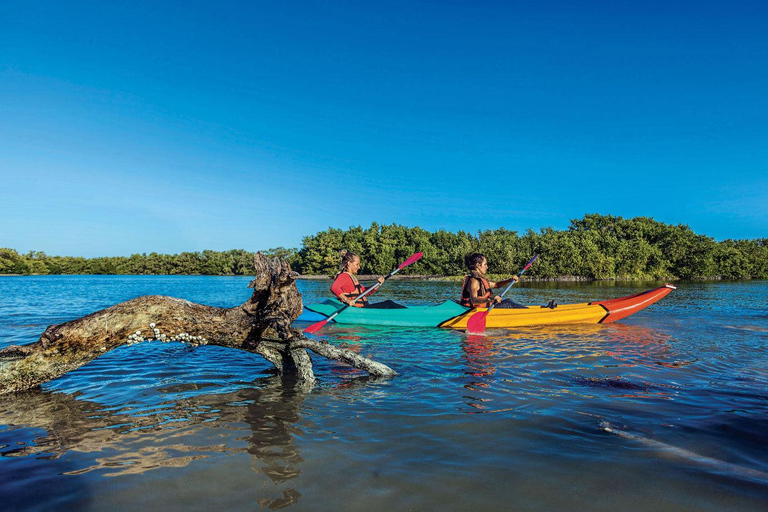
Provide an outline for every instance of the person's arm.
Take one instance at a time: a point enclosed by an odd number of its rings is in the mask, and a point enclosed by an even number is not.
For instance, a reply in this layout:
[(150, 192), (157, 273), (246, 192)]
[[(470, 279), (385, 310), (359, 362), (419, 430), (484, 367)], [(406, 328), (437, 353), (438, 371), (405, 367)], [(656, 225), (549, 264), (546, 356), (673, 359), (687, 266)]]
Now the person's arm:
[[(488, 299), (479, 296), (480, 285), (477, 279), (471, 279), (469, 284), (470, 302), (474, 305), (478, 305), (487, 306)], [(490, 299), (494, 300), (495, 298)]]
[(519, 280), (519, 277), (515, 275), (510, 278), (506, 280), (498, 282), (490, 282), (489, 280), (489, 285), (493, 288), (499, 288), (504, 287), (508, 285), (512, 282), (514, 281), (516, 284)]
[[(379, 277), (377, 280), (378, 283), (382, 285), (385, 280), (385, 278), (383, 277)], [(372, 291), (368, 294), (369, 296), (374, 294), (377, 293), (378, 289), (378, 288), (373, 291)], [(361, 288), (362, 292), (366, 291), (367, 289), (366, 287), (361, 284)]]
[(351, 299), (347, 297), (347, 293), (354, 291), (354, 284), (350, 276), (345, 273), (341, 273), (336, 279), (332, 285), (331, 288), (332, 293), (343, 303), (351, 305), (355, 303)]

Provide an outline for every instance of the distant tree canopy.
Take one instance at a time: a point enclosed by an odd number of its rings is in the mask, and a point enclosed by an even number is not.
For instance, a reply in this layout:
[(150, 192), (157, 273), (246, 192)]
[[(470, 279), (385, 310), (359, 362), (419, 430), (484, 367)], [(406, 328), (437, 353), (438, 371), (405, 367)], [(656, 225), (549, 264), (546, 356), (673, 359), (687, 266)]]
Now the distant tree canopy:
[(424, 256), (417, 265), (404, 269), (402, 273), (457, 276), (466, 272), (462, 257), (469, 252), (481, 252), (488, 257), (490, 274), (508, 274), (518, 272), (535, 253), (541, 257), (526, 275), (548, 278), (574, 276), (596, 279), (726, 278), (732, 279), (768, 278), (768, 239), (716, 241), (710, 237), (695, 234), (687, 225), (668, 225), (646, 217), (626, 218), (588, 213), (582, 219), (572, 220), (568, 230), (542, 229), (538, 232), (529, 229), (523, 235), (504, 229), (480, 231), (476, 235), (462, 231), (455, 233), (442, 230), (431, 232), (418, 228), (373, 223), (369, 228), (354, 227), (344, 231), (332, 228), (304, 238), (302, 248), (290, 258), (292, 267), (304, 274), (333, 274), (338, 271), (339, 251), (343, 248), (361, 254), (361, 274), (386, 274), (414, 252), (423, 251)]
[[(0, 249), (0, 274), (131, 274), (135, 275), (152, 274), (252, 275), (254, 271), (253, 262), (253, 253), (243, 250), (233, 250), (222, 252), (207, 250), (200, 252), (185, 252), (173, 255), (164, 255), (155, 253), (145, 254), (135, 254), (128, 257), (105, 257), (91, 258), (56, 256), (48, 256), (44, 253), (35, 251), (22, 255), (11, 249)], [(272, 256), (288, 257), (296, 251), (280, 248), (262, 252)]]
[[(361, 274), (386, 274), (413, 253), (423, 250), (424, 256), (418, 264), (403, 270), (404, 274), (459, 276), (465, 273), (463, 258), (468, 252), (482, 252), (488, 257), (490, 274), (508, 274), (518, 272), (533, 254), (540, 254), (540, 259), (526, 274), (544, 278), (575, 276), (594, 279), (726, 278), (731, 279), (768, 278), (768, 239), (716, 241), (710, 237), (695, 234), (687, 225), (668, 225), (646, 217), (626, 218), (588, 213), (582, 219), (572, 220), (568, 230), (541, 229), (538, 233), (530, 229), (522, 235), (502, 228), (471, 233), (440, 230), (432, 232), (417, 227), (371, 224), (369, 228), (355, 227), (344, 230), (332, 228), (304, 238), (300, 250), (280, 247), (262, 251), (269, 255), (288, 259), (294, 269), (306, 275), (334, 275), (338, 270), (341, 248), (361, 254)], [(0, 249), (0, 274), (169, 274), (248, 275), (253, 273), (252, 254), (244, 250), (189, 252), (174, 255), (136, 254), (126, 257), (90, 258), (51, 256), (35, 251), (22, 255), (11, 249)]]

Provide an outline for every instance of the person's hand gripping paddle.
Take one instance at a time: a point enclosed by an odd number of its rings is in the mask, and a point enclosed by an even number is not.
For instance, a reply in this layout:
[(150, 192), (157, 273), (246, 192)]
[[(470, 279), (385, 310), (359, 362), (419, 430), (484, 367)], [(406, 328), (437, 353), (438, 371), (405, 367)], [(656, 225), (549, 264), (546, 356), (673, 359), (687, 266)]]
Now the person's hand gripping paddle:
[[(328, 317), (307, 327), (303, 332), (305, 333), (312, 334), (316, 333), (331, 320), (347, 309), (351, 305), (347, 304)], [(386, 280), (393, 276), (402, 269), (416, 262), (423, 256), (423, 252), (419, 252), (412, 255), (384, 278)], [(359, 300), (363, 297), (380, 287), (382, 283), (377, 283), (358, 296), (355, 301)]]
[[(467, 332), (471, 334), (481, 334), (485, 332), (486, 326), (486, 319), (491, 310), (495, 307), (496, 303), (494, 302), (484, 311), (479, 311), (473, 314), (469, 319), (467, 323)], [(518, 275), (521, 276), (535, 262), (539, 255), (535, 255)], [(512, 281), (507, 286), (499, 296), (499, 297), (503, 297), (515, 282), (516, 281)]]

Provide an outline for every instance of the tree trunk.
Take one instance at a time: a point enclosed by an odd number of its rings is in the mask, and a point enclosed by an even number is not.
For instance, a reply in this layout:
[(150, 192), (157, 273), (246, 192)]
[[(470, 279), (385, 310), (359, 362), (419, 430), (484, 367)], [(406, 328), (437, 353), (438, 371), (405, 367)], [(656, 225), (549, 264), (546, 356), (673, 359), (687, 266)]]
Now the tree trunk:
[(305, 349), (368, 371), (371, 375), (390, 377), (397, 374), (390, 368), (348, 350), (309, 340), (291, 326), (302, 311), (302, 302), (295, 281), (298, 276), (286, 262), (257, 253), (253, 258), (257, 277), (248, 285), (255, 290), (246, 302), (234, 308), (218, 308), (197, 304), (177, 298), (161, 296), (145, 296), (130, 300), (72, 321), (48, 327), (36, 343), (23, 346), (9, 346), (0, 352), (0, 394), (33, 388), (75, 369), (119, 346), (150, 340), (165, 342), (176, 341), (197, 345), (216, 345), (249, 351), (260, 355), (275, 365), (278, 373), (310, 383), (314, 381), (311, 361)]

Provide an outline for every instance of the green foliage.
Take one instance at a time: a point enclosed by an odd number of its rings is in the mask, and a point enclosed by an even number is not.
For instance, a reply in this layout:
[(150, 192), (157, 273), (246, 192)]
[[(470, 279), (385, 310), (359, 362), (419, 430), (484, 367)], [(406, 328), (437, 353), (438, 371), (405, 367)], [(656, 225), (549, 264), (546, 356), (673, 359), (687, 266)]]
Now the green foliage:
[(30, 272), (29, 265), (26, 260), (26, 258), (18, 254), (16, 250), (5, 248), (0, 248), (0, 274), (29, 274)]
[(546, 227), (538, 232), (528, 229), (524, 235), (504, 229), (482, 231), (474, 235), (464, 232), (452, 233), (441, 230), (433, 232), (398, 225), (380, 226), (375, 222), (367, 229), (353, 227), (346, 231), (331, 229), (304, 238), (304, 246), (296, 253), (292, 266), (303, 274), (332, 275), (338, 271), (339, 251), (345, 249), (361, 254), (361, 274), (386, 274), (414, 252), (423, 251), (426, 255), (417, 265), (404, 269), (402, 273), (457, 276), (465, 273), (463, 258), (468, 252), (483, 252), (489, 259), (489, 273), (498, 275), (518, 272), (533, 254), (540, 254), (540, 259), (527, 273), (532, 276), (555, 278), (566, 275), (600, 279), (727, 278), (731, 279), (768, 278), (768, 239), (716, 241), (710, 237), (695, 234), (688, 226), (663, 224), (648, 217), (625, 218), (609, 215), (589, 214), (573, 221), (565, 232)]
[[(589, 214), (580, 219), (572, 220), (567, 230), (542, 229), (538, 232), (529, 229), (522, 235), (504, 228), (479, 232), (475, 235), (461, 231), (453, 233), (442, 230), (430, 232), (418, 227), (371, 224), (369, 228), (352, 227), (345, 231), (333, 228), (304, 237), (300, 250), (279, 247), (262, 251), (269, 256), (288, 259), (293, 269), (305, 274), (333, 275), (338, 271), (341, 248), (358, 253), (361, 258), (361, 274), (386, 274), (415, 252), (422, 251), (425, 255), (417, 264), (403, 269), (402, 274), (459, 276), (466, 272), (463, 259), (468, 252), (482, 252), (488, 257), (490, 274), (508, 275), (519, 271), (534, 253), (541, 254), (539, 259), (527, 274), (551, 279), (567, 275), (596, 279), (725, 278), (729, 279), (768, 278), (768, 239), (716, 241), (712, 238), (694, 233), (688, 226), (664, 224), (647, 217), (625, 218), (609, 215)], [(253, 273), (253, 254), (244, 250), (188, 252), (174, 255), (136, 254), (126, 257), (85, 258), (49, 256), (42, 252), (30, 252), (21, 256), (14, 249), (0, 249), (0, 274), (172, 274), (249, 275)]]
[[(233, 250), (222, 252), (207, 250), (200, 253), (185, 252), (174, 255), (164, 255), (156, 253), (144, 254), (134, 254), (129, 257), (105, 257), (93, 258), (48, 256), (41, 252), (31, 252), (25, 255), (19, 255), (14, 249), (0, 249), (0, 274), (127, 274), (140, 275), (144, 274), (215, 275), (254, 275), (253, 253), (245, 250)], [(281, 247), (264, 251), (269, 257), (291, 258), (296, 254), (295, 250)]]

